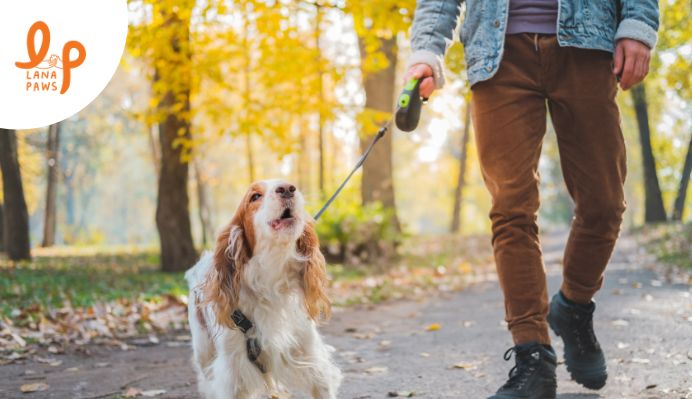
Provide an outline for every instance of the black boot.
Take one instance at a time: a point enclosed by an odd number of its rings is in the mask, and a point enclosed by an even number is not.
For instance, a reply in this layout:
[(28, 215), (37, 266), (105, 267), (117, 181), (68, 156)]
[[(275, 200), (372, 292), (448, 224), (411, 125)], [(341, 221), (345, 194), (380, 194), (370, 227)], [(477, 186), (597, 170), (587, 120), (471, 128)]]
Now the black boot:
[(564, 344), (564, 358), (567, 369), (573, 379), (578, 383), (590, 389), (600, 389), (606, 384), (607, 374), (605, 357), (593, 330), (593, 315), (596, 304), (592, 301), (587, 305), (582, 305), (571, 302), (559, 291), (552, 299), (548, 316), (548, 321), (551, 328), (558, 336), (562, 337)]
[(513, 398), (530, 399), (556, 399), (556, 356), (552, 347), (531, 342), (510, 348), (504, 355), (505, 360), (510, 360), (513, 351), (515, 355), (515, 365), (510, 371), (508, 381), (490, 399), (509, 399)]

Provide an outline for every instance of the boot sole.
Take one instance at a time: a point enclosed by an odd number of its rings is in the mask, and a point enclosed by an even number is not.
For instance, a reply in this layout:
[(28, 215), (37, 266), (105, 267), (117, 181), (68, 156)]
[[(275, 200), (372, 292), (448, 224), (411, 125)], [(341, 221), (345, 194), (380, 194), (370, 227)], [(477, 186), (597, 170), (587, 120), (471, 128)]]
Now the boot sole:
[[(595, 378), (591, 378), (588, 376), (581, 375), (580, 373), (575, 373), (567, 362), (567, 356), (563, 348), (563, 359), (565, 359), (565, 364), (568, 372), (574, 381), (588, 389), (597, 390), (603, 388), (606, 384), (607, 378), (607, 374), (605, 365), (599, 369)], [(562, 337), (558, 329), (554, 324), (550, 317), (548, 317), (548, 323), (552, 331), (559, 337)]]

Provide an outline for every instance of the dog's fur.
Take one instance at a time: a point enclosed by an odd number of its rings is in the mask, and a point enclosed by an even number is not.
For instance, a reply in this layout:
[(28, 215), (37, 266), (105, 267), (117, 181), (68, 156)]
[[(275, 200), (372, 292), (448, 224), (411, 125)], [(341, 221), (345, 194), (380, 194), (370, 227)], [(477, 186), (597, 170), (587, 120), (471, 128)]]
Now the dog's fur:
[[(263, 397), (277, 390), (287, 389), (306, 393), (321, 399), (334, 399), (342, 378), (341, 373), (330, 358), (333, 348), (324, 344), (316, 328), (316, 321), (330, 313), (330, 303), (326, 293), (326, 277), (325, 260), (320, 251), (312, 219), (305, 211), (303, 196), (292, 186), (277, 179), (252, 184), (239, 206), (231, 222), (219, 235), (214, 253), (206, 253), (185, 275), (190, 288), (188, 307), (193, 349), (193, 361), (198, 377), (199, 390), (205, 399), (241, 399)], [(238, 308), (255, 325), (248, 333), (248, 337), (258, 338), (262, 351), (259, 361), (266, 370), (264, 374), (247, 358), (246, 337), (235, 325), (230, 316)]]

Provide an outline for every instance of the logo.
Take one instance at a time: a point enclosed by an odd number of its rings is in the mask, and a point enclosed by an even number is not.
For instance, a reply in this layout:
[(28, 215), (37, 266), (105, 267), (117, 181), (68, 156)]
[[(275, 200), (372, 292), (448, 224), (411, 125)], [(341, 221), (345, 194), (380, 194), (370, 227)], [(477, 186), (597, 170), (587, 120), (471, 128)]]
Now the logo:
[(28, 1), (0, 1), (0, 128), (13, 129), (29, 129), (43, 127), (69, 118), (82, 110), (99, 97), (111, 80), (119, 66), (124, 49), (128, 30), (128, 13), (127, 0), (32, 0)]
[[(59, 55), (53, 54), (46, 60), (50, 45), (50, 31), (48, 25), (42, 21), (37, 21), (30, 27), (27, 37), (27, 49), (29, 58), (29, 62), (16, 62), (15, 64), (18, 68), (27, 70), (26, 75), (26, 91), (58, 91), (58, 74), (61, 78), (60, 94), (64, 94), (69, 89), (71, 81), (71, 70), (83, 64), (86, 57), (86, 51), (82, 43), (73, 40), (66, 43), (62, 49), (62, 59)], [(37, 53), (35, 45), (36, 36), (39, 31), (41, 32), (41, 45)], [(77, 55), (75, 59), (71, 59), (71, 50), (77, 50)]]

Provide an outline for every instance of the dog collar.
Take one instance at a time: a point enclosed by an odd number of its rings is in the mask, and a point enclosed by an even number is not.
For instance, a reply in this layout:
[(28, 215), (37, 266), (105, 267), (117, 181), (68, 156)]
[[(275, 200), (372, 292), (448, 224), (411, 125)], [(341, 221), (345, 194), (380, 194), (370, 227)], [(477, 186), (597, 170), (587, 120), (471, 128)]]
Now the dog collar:
[(259, 341), (255, 338), (251, 338), (246, 335), (248, 331), (253, 328), (253, 324), (238, 308), (231, 314), (231, 318), (240, 331), (246, 336), (246, 349), (248, 358), (262, 373), (266, 373), (266, 369), (264, 367), (258, 360), (262, 350)]

